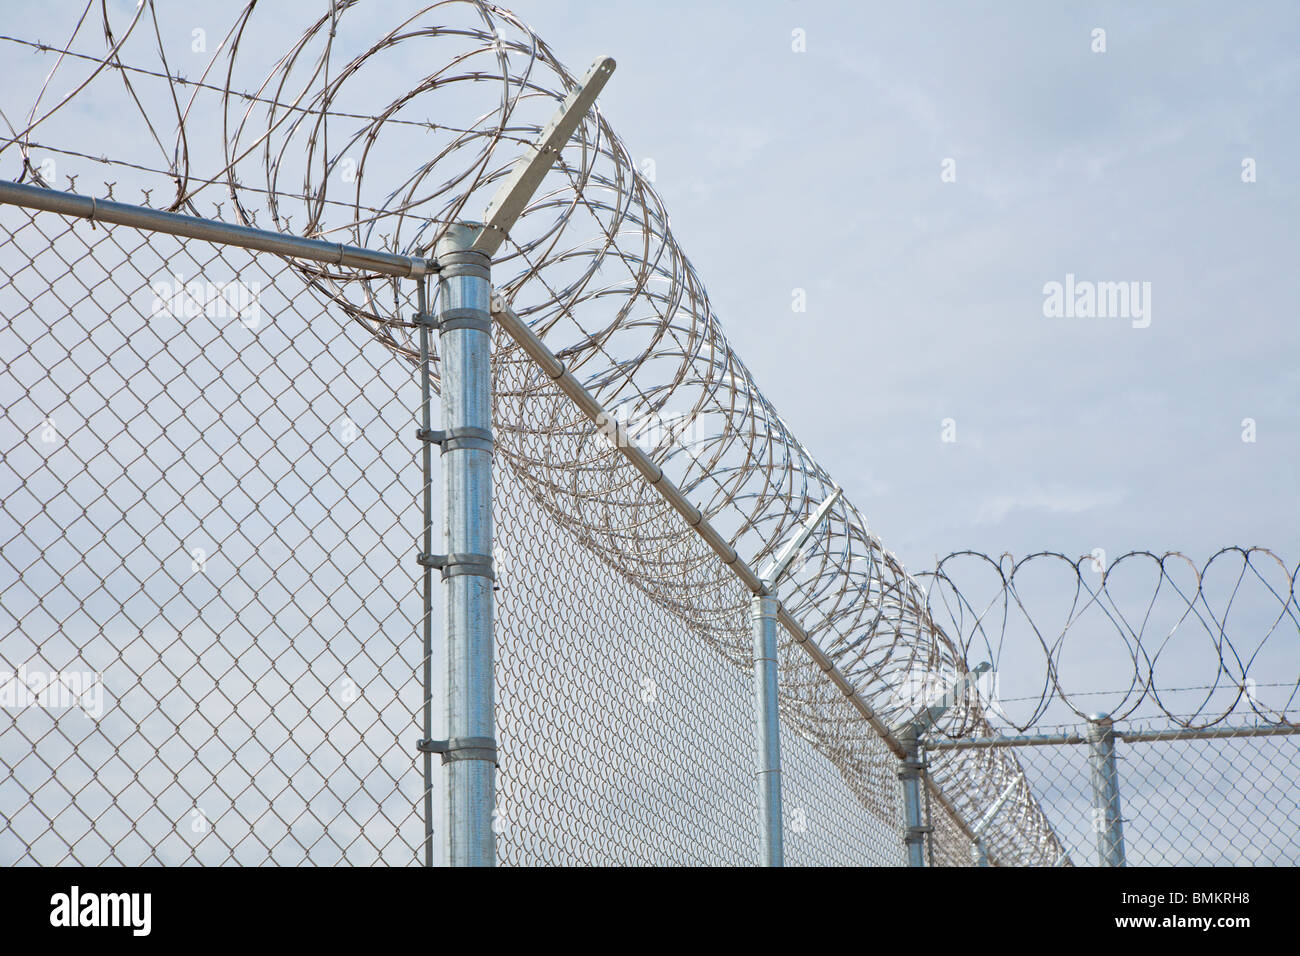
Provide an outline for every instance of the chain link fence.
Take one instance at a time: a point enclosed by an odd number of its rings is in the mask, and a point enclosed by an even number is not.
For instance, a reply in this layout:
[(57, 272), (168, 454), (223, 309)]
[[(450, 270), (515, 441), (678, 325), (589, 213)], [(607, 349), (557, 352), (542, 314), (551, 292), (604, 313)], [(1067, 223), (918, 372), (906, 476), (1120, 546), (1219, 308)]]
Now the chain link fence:
[[(760, 828), (754, 768), (754, 713), (748, 592), (603, 434), (509, 337), (498, 331), (495, 346), (495, 421), (499, 460), (495, 515), (499, 551), (497, 605), (497, 694), (502, 757), (498, 831), (498, 854), (507, 862), (740, 865), (754, 863)], [(894, 865), (901, 863), (897, 768), (892, 754), (807, 655), (788, 638), (779, 647), (787, 850), (791, 864)], [(641, 541), (671, 542), (688, 577), (677, 589), (624, 571)], [(593, 541), (566, 505), (575, 497), (589, 498), (591, 486), (618, 489), (617, 502), (598, 521), (613, 541)]]
[[(410, 740), (418, 732), (421, 606), (410, 564), (422, 526), (412, 434), (420, 401), (413, 362), (347, 319), (338, 319), (300, 269), (275, 256), (3, 206), (3, 391), (1, 494), (5, 688), (3, 850), (8, 863), (417, 863), (423, 847), (422, 783)], [(758, 840), (748, 592), (547, 375), (498, 329), (494, 379), (498, 436), (498, 720), (503, 764), (495, 826), (502, 863), (748, 864)], [(1128, 864), (1295, 862), (1296, 739), (1272, 723), (1230, 735), (1217, 731), (1117, 732)], [(1015, 737), (964, 750), (960, 735), (932, 744), (927, 757), (927, 860), (936, 865), (1004, 864), (1094, 863), (1097, 815), (1082, 732), (1073, 741), (1022, 746)], [(787, 632), (779, 647), (787, 843), (791, 864), (902, 864), (897, 753)], [(626, 573), (638, 539), (670, 543), (692, 599), (657, 578)], [(602, 541), (564, 505), (594, 484), (623, 491), (598, 523)], [(1005, 780), (1025, 782), (994, 829), (972, 832)]]
[[(4, 531), (0, 668), (9, 676), (0, 755), (6, 775), (0, 848), (6, 863), (411, 864), (421, 857), (423, 789), (414, 748), (422, 699), (421, 605), (412, 564), (422, 521), (413, 435), (420, 398), (413, 363), (333, 311), (296, 268), (275, 256), (3, 206), (3, 437), (0, 508)], [(613, 568), (554, 503), (565, 489), (547, 482), (584, 473), (625, 482), (637, 531), (681, 539), (680, 520), (559, 392), (543, 390), (533, 361), (498, 335), (496, 369), (500, 456), (496, 494), (499, 552), (497, 673), (502, 770), (496, 825), (500, 861), (515, 864), (750, 864), (758, 839), (747, 594), (720, 560), (694, 542), (689, 562), (712, 583), (714, 612), (707, 617)], [(791, 863), (898, 864), (901, 860), (894, 756), (788, 637), (780, 649)], [(539, 402), (567, 405), (574, 427), (529, 432)]]
[(418, 398), (410, 365), (317, 299), (294, 267), (274, 256), (2, 206), (0, 210), (0, 395), (0, 663), (7, 695), (1, 740), (0, 855), (7, 863), (406, 863), (423, 840), (409, 745), (422, 695), (413, 635), (422, 612), (409, 565), (422, 516), (412, 493), (419, 481), (409, 443)]
[[(1300, 735), (1273, 726), (1259, 725), (1201, 731), (1115, 728), (1118, 831), (1124, 866), (1293, 866), (1300, 862), (1300, 803)], [(1044, 734), (1005, 738), (982, 747), (1017, 751), (1028, 785), (1037, 796), (1065, 849), (1057, 865), (1091, 866), (1110, 865), (1101, 856), (1101, 844), (1108, 846), (1106, 815), (1095, 794), (1096, 768), (1089, 750), (1086, 725), (1052, 728)], [(949, 855), (960, 864), (959, 850)], [(1001, 862), (994, 850), (992, 864)], [(955, 740), (946, 746), (964, 746)]]
[[(37, 698), (8, 701), (0, 754), (7, 776), (1, 846), (7, 863), (412, 863), (422, 841), (413, 740), (423, 693), (418, 683), (420, 605), (410, 561), (421, 525), (412, 440), (419, 399), (411, 363), (332, 313), (292, 266), (271, 256), (2, 206), (4, 405), (2, 645), (8, 692)], [(519, 413), (548, 397), (525, 386), (536, 367), (500, 340), (497, 395), (504, 459), (496, 495), (500, 548), (498, 678), (503, 764), (498, 832), (503, 863), (749, 863), (757, 837), (746, 594), (714, 557), (704, 557), (720, 596), (716, 618), (694, 629), (609, 567), (549, 512)], [(786, 718), (793, 858), (822, 863), (898, 862), (895, 781), (887, 752), (871, 732), (838, 741), (840, 759), (867, 752), (866, 773), (850, 778), (794, 715)], [(541, 434), (550, 467), (572, 475), (592, 453), (609, 468), (614, 452), (576, 412), (573, 431)], [(784, 683), (815, 693), (821, 676), (789, 642), (782, 649)], [(678, 520), (660, 500), (638, 525)]]
[[(439, 355), (424, 363), (415, 342), (421, 273), (371, 268), (388, 257), (421, 264), (442, 229), (478, 212), (577, 83), (543, 42), (507, 10), (474, 0), (441, 3), (376, 26), (347, 1), (321, 7), (279, 60), (251, 42), (260, 14), (245, 6), (200, 78), (182, 79), (168, 63), (159, 9), (149, 0), (127, 15), (102, 10), (102, 37), (76, 26), (63, 46), (0, 36), (51, 65), (25, 125), (0, 150), (21, 157), (21, 179), (75, 193), (72, 161), (104, 174), (104, 194), (133, 187), (164, 202), (199, 223), (273, 227), (263, 250), (341, 238), (364, 246), (314, 260), (100, 222), (0, 203), (0, 454), (0, 770), (0, 859), (7, 863), (418, 864), (440, 848), (445, 822), (429, 798), (441, 772), (421, 750), (446, 676), (422, 642), (441, 637), (420, 583), (421, 539), (436, 517), (422, 506), (422, 375), (440, 387)], [(1087, 838), (1078, 831), (1080, 774), (1040, 762), (1052, 747), (956, 745), (1041, 726), (1065, 695), (1062, 638), (1031, 625), (1028, 654), (991, 636), (1028, 603), (1000, 561), (990, 587), (1002, 621), (946, 558), (931, 576), (910, 576), (775, 411), (730, 346), (654, 192), (598, 109), (584, 115), (493, 262), (493, 283), (541, 352), (493, 322), (497, 860), (509, 864), (750, 864), (761, 858), (750, 596), (765, 588), (756, 571), (807, 529), (806, 542), (780, 590), (777, 654), (786, 861), (794, 864), (904, 865), (906, 830), (931, 865), (1087, 863)], [(1296, 832), (1290, 737), (1200, 740), (1200, 757), (1136, 768), (1134, 754), (1193, 754), (1190, 743), (1118, 743), (1129, 863), (1292, 860)], [(1186, 612), (1205, 625), (1224, 679), (1187, 727), (1206, 728), (1234, 687), (1259, 700), (1248, 663), (1290, 670), (1294, 653), (1275, 639), (1263, 655), (1232, 651), (1226, 614), (1205, 613), (1200, 574)], [(1273, 783), (1241, 774), (1258, 810), (1237, 816), (1175, 801), (1180, 778), (1222, 788), (1233, 746), (1277, 748)], [(1159, 626), (1146, 633), (1085, 587), (1085, 608), (1112, 621), (1134, 660), (1136, 704), (1111, 712), (1135, 721), (1172, 660)], [(68, 104), (93, 98), (144, 124), (128, 155), (90, 157)], [(1049, 678), (1022, 714), (1009, 694), (972, 682), (983, 659), (1011, 678), (1018, 661), (1042, 659)], [(1295, 575), (1278, 585), (1240, 629), (1267, 638), (1296, 622)], [(383, 58), (413, 43), (432, 73), (396, 90)], [(1295, 681), (1255, 715), (1293, 728)], [(913, 826), (900, 776), (916, 760), (925, 811)], [(951, 699), (942, 714), (909, 687), (918, 672)]]

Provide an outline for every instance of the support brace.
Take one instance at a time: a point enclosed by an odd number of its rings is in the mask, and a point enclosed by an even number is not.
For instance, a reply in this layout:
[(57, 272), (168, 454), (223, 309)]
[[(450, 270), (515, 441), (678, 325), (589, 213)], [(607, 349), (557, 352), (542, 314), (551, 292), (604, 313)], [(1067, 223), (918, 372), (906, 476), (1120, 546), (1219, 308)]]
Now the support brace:
[(825, 519), (831, 508), (842, 494), (842, 488), (836, 487), (831, 494), (808, 520), (798, 535), (781, 550), (772, 562), (759, 574), (769, 591), (777, 584), (784, 575), (796, 555)]
[(1021, 779), (1016, 779), (1009, 784), (987, 812), (971, 829), (974, 840), (972, 847), (972, 860), (975, 865), (981, 867), (986, 867), (990, 865), (987, 849), (982, 833), (988, 828), (1006, 803), (1021, 783)]
[(516, 163), (487, 207), (482, 228), (470, 248), (488, 257), (493, 256), (535, 193), (558, 156), (584, 118), (615, 68), (615, 61), (609, 56), (600, 56), (592, 65), (562, 103), (537, 140)]

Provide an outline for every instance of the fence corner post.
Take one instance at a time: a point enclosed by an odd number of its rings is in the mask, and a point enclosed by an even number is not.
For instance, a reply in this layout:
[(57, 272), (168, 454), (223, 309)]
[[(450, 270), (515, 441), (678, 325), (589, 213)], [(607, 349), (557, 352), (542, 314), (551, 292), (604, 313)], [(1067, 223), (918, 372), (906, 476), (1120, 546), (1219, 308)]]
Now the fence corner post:
[(492, 461), (492, 393), (490, 351), (490, 256), (471, 248), (482, 228), (477, 224), (459, 223), (450, 225), (434, 250), (440, 269), (437, 316), (441, 370), (444, 554), (442, 562), (447, 731), (445, 813), (447, 860), (451, 866), (495, 866), (496, 860), (494, 825), (496, 753), (494, 703)]

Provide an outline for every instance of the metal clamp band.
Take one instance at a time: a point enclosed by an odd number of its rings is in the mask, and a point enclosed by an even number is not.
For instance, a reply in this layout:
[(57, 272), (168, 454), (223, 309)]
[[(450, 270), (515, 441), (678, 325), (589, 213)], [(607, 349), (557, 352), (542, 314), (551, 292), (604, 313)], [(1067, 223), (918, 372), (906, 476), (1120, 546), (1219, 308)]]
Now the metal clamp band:
[(496, 740), (491, 737), (474, 736), (476, 737), (454, 737), (447, 740), (436, 740), (422, 739), (417, 742), (417, 748), (421, 753), (440, 754), (443, 765), (453, 761), (468, 760), (488, 760), (497, 766), (498, 754)]
[(493, 438), (490, 429), (469, 426), (463, 426), (446, 430), (441, 444), (443, 453), (458, 449), (477, 449), (491, 452), (493, 448)]
[(423, 566), (442, 570), (442, 580), (459, 575), (472, 575), (485, 577), (495, 581), (492, 558), (485, 555), (469, 553), (454, 553), (446, 555), (434, 555), (421, 553), (416, 560)]
[(459, 449), (475, 449), (491, 452), (493, 448), (493, 439), (490, 430), (471, 426), (466, 426), (445, 430), (432, 430), (419, 427), (416, 431), (417, 439), (439, 445), (443, 453)]
[(437, 329), (439, 325), (439, 318), (437, 314), (431, 313), (422, 313), (416, 312), (413, 317), (413, 323), (417, 326), (425, 326)]
[(491, 329), (490, 313), (476, 308), (458, 308), (445, 310), (438, 317), (438, 327), (440, 332), (445, 332), (456, 329), (468, 328), (490, 333)]
[(465, 276), (484, 279), (490, 279), (490, 261), (484, 254), (466, 250), (456, 252), (445, 252), (438, 258), (440, 279), (444, 280), (460, 276)]
[(417, 428), (416, 434), (418, 439), (440, 445), (443, 453), (459, 449), (477, 449), (491, 452), (493, 448), (493, 438), (489, 429), (470, 426), (444, 430), (432, 430)]
[(490, 320), (483, 318), (460, 317), (443, 321), (438, 328), (441, 333), (457, 329), (471, 329), (490, 334)]

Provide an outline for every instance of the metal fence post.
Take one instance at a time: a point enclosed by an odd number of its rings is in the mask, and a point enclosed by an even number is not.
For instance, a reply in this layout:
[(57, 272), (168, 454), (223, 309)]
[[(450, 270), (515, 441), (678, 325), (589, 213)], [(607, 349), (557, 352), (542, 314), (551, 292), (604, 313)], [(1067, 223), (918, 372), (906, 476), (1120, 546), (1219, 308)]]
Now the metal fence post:
[[(906, 846), (908, 866), (925, 867), (925, 835), (932, 830), (923, 816), (921, 782), (925, 774), (925, 764), (922, 754), (922, 737), (934, 727), (942, 716), (964, 696), (975, 692), (975, 681), (992, 667), (988, 662), (982, 662), (973, 669), (960, 675), (937, 702), (924, 708), (915, 718), (896, 729), (893, 734), (904, 750), (903, 768), (898, 775), (902, 783), (904, 811), (904, 841)], [(928, 790), (926, 796), (928, 807)]]
[(762, 866), (783, 866), (783, 820), (780, 757), (780, 731), (778, 697), (778, 670), (776, 628), (777, 598), (766, 595), (756, 595), (751, 600), (751, 613), (754, 665), (754, 684), (756, 711), (757, 765), (756, 775), (759, 789)]
[(914, 727), (909, 727), (897, 736), (905, 751), (903, 767), (898, 776), (902, 782), (904, 819), (904, 842), (906, 847), (907, 863), (909, 867), (925, 867), (925, 835), (928, 830), (923, 821), (921, 782), (924, 772), (920, 751), (919, 737)]
[(1089, 762), (1092, 791), (1092, 825), (1097, 837), (1099, 865), (1105, 867), (1125, 867), (1125, 853), (1122, 829), (1121, 806), (1113, 724), (1108, 714), (1090, 714), (1088, 729)]
[(441, 753), (448, 767), (446, 791), (447, 860), (451, 866), (494, 866), (496, 861), (494, 828), (496, 748), (494, 714), (492, 517), (491, 261), (616, 67), (612, 58), (601, 56), (570, 91), (536, 141), (515, 164), (488, 204), (484, 222), (451, 224), (434, 249), (439, 272), (438, 328), (442, 369), (442, 434), (423, 436), (442, 445), (445, 556), (422, 555), (422, 562), (441, 568), (444, 582), (444, 628), (448, 741), (422, 740), (425, 749)]
[(754, 595), (751, 601), (756, 717), (757, 765), (756, 774), (759, 788), (762, 864), (766, 866), (783, 866), (783, 818), (780, 761), (779, 674), (777, 654), (776, 627), (780, 606), (774, 590), (843, 492), (838, 485), (803, 525), (798, 534), (781, 548), (759, 576), (766, 593)]
[(490, 334), (490, 257), (470, 248), (481, 228), (476, 224), (454, 224), (435, 247), (439, 268), (438, 324), (442, 379), (441, 393), (443, 432), (441, 437), (445, 555), (433, 559), (441, 565), (444, 588), (444, 626), (447, 721), (445, 815), (447, 859), (451, 866), (494, 866), (496, 861), (494, 827), (496, 745), (494, 720), (492, 518), (492, 466)]

